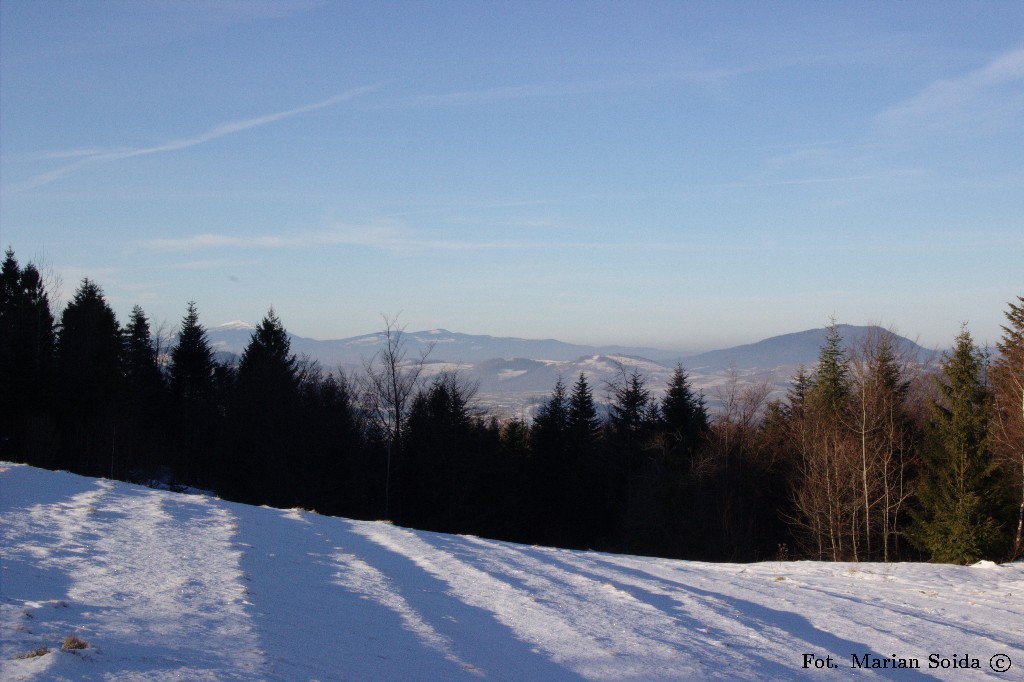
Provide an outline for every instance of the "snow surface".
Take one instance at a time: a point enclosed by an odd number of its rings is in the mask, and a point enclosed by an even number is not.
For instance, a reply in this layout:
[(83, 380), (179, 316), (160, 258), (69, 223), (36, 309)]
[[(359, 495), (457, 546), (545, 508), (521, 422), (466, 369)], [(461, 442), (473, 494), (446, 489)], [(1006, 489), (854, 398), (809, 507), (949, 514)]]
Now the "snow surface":
[[(562, 550), (409, 530), (384, 523), (325, 517), (301, 510), (276, 510), (0, 462), (0, 680), (596, 680), (929, 679), (1024, 679), (1024, 565), (837, 564), (812, 562), (713, 564)], [(851, 655), (919, 659), (921, 670), (851, 670)], [(929, 669), (929, 654), (978, 658), (980, 670)], [(835, 669), (802, 668), (805, 653), (832, 659)], [(71, 633), (88, 642), (88, 649), (64, 652), (59, 645)], [(991, 658), (1005, 654), (1014, 666), (1002, 675), (989, 670)], [(18, 658), (44, 645), (52, 651), (42, 656)]]

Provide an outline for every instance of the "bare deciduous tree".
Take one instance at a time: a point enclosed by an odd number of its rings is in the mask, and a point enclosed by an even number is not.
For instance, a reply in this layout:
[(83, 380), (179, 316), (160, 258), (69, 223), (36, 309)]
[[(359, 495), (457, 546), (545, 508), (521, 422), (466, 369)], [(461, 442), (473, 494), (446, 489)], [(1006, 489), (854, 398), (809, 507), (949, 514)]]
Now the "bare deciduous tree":
[(1010, 473), (1021, 496), (1011, 554), (1011, 560), (1024, 556), (1024, 297), (1018, 296), (1018, 304), (1011, 303), (1006, 314), (1009, 325), (1003, 327), (1003, 336), (998, 344), (999, 356), (992, 366), (990, 372), (994, 392), (995, 406), (991, 427), (994, 438), (996, 454)]
[(870, 559), (880, 555), (885, 562), (890, 560), (890, 551), (897, 548), (899, 519), (910, 493), (907, 471), (914, 435), (907, 407), (913, 377), (918, 359), (910, 354), (908, 349), (899, 347), (895, 332), (875, 326), (851, 354), (852, 408), (846, 420), (859, 445), (861, 498), (863, 514), (862, 534), (865, 557)]
[(390, 518), (391, 467), (393, 454), (402, 446), (403, 432), (413, 396), (419, 387), (426, 360), (433, 348), (432, 343), (415, 359), (409, 359), (404, 327), (398, 325), (398, 316), (391, 317), (382, 315), (385, 325), (383, 332), (384, 344), (364, 365), (362, 400), (366, 413), (387, 444), (387, 455), (385, 489), (385, 518)]

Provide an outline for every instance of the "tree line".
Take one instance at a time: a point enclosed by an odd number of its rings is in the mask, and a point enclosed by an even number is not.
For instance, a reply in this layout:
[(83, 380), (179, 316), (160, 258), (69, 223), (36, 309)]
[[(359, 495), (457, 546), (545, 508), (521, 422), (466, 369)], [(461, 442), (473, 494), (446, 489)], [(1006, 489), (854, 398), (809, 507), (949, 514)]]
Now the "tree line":
[(965, 327), (935, 368), (906, 353), (893, 332), (877, 329), (854, 347), (847, 347), (833, 323), (814, 368), (800, 368), (784, 398), (772, 398), (770, 386), (730, 380), (718, 394), (722, 406), (712, 413), (680, 364), (663, 392), (654, 392), (643, 373), (627, 370), (607, 387), (607, 409), (600, 409), (586, 374), (557, 382), (532, 419), (499, 420), (477, 409), (474, 384), (456, 373), (428, 374), (427, 356), (410, 356), (397, 320), (385, 318), (384, 345), (357, 373), (332, 372), (291, 352), (287, 331), (271, 308), (236, 361), (217, 362), (194, 302), (189, 303), (172, 342), (165, 342), (138, 305), (122, 327), (98, 284), (85, 278), (57, 318), (44, 279), (35, 265), (21, 266), (9, 248), (0, 273), (0, 457), (83, 474), (208, 489), (227, 499), (367, 519), (387, 519), (406, 526), (539, 544), (695, 559), (736, 561), (799, 558), (845, 561), (930, 560), (961, 563), (1024, 556), (1024, 296), (1011, 303), (994, 357), (977, 346)]

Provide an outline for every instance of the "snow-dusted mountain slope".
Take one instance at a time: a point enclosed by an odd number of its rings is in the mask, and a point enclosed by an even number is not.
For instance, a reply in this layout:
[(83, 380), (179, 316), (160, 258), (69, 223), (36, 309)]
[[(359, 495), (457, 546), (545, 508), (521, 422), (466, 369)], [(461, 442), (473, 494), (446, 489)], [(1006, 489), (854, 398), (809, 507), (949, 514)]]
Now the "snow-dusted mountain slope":
[[(709, 564), (551, 549), (407, 530), (384, 523), (324, 517), (304, 511), (249, 507), (206, 496), (179, 494), (0, 462), (0, 680), (678, 680), (851, 679), (1024, 679), (1024, 565), (829, 564), (813, 563)], [(899, 671), (850, 668), (858, 662), (906, 660), (922, 667)], [(84, 640), (89, 648), (67, 651), (59, 648), (67, 634)], [(940, 666), (977, 662), (979, 669), (929, 668), (931, 655)], [(990, 670), (1009, 661), (1013, 667), (1001, 675)]]

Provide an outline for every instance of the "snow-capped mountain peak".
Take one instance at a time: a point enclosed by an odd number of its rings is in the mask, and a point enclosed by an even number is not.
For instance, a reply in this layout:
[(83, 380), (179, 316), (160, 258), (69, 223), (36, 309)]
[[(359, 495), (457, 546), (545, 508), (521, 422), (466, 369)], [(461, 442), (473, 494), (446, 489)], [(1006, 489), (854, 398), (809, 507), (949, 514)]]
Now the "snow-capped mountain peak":
[(233, 320), (213, 327), (212, 330), (221, 330), (225, 331), (232, 330), (255, 330), (256, 326), (250, 323), (239, 320)]

